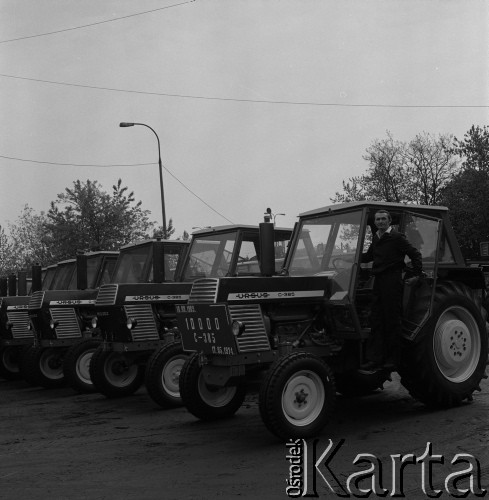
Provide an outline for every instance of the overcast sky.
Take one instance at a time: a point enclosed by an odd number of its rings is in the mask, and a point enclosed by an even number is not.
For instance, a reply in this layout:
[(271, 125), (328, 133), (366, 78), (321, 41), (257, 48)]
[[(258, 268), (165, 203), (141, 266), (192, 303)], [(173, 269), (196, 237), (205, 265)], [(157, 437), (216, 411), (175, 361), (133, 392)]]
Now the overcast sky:
[(346, 179), (364, 173), (368, 165), (362, 157), (367, 147), (390, 131), (397, 140), (410, 141), (417, 133), (452, 134), (461, 138), (472, 125), (489, 125), (489, 2), (482, 0), (95, 0), (0, 0), (0, 226), (17, 219), (26, 203), (37, 212), (48, 210), (50, 201), (76, 180), (97, 180), (108, 192), (119, 177), (152, 213), (152, 219), (161, 223), (157, 138), (146, 127), (118, 128), (121, 121), (145, 123), (154, 129), (160, 137), (167, 219), (173, 218), (177, 236), (196, 227), (234, 223), (257, 224), (268, 206), (277, 216), (278, 225), (292, 225), (299, 213), (327, 205)]

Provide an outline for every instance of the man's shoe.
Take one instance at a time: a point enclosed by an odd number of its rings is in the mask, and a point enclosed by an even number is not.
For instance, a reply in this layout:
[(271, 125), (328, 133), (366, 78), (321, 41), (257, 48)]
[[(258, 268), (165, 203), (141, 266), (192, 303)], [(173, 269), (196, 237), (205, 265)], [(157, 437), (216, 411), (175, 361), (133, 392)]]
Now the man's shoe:
[(376, 363), (372, 361), (368, 361), (368, 362), (362, 364), (358, 370), (357, 369), (358, 373), (366, 375), (370, 375), (375, 373), (381, 370), (381, 367)]
[(396, 365), (395, 361), (391, 359), (388, 359), (382, 363), (382, 368), (385, 369), (391, 370), (395, 369)]
[(363, 363), (360, 366), (361, 369), (370, 369), (373, 367), (379, 366), (378, 365), (378, 364), (372, 361), (367, 361)]

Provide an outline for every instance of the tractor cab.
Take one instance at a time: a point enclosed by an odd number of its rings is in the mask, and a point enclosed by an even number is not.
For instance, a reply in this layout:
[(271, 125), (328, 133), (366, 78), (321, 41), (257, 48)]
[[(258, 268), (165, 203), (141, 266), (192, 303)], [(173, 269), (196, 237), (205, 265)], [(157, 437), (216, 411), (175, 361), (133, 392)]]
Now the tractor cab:
[[(366, 253), (377, 229), (374, 223), (375, 213), (380, 209), (387, 209), (391, 216), (391, 228), (405, 234), (410, 243), (421, 252), (424, 272), (427, 278), (431, 280), (430, 289), (434, 286), (439, 266), (444, 267), (446, 274), (452, 268), (463, 265), (463, 259), (447, 218), (447, 209), (443, 207), (419, 206), (409, 206), (394, 203), (358, 202), (332, 206), (301, 214), (298, 230), (285, 266), (284, 273), (290, 276), (323, 276), (329, 278), (326, 290), (327, 307), (333, 328), (340, 337), (364, 337), (369, 333), (368, 314), (374, 278), (371, 271), (372, 263), (362, 263), (362, 253)], [(405, 322), (406, 335), (414, 336), (422, 325), (424, 315), (417, 311), (416, 323), (409, 325)], [(413, 289), (406, 286), (403, 305), (406, 313), (413, 301)], [(406, 256), (405, 278), (412, 276), (408, 258)]]

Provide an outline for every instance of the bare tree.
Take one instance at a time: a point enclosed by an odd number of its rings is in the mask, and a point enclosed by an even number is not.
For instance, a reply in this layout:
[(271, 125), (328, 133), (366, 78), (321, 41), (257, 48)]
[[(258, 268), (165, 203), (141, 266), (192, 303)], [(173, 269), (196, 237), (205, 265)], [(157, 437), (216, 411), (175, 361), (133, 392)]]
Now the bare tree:
[(431, 205), (436, 205), (440, 203), (442, 189), (446, 186), (458, 169), (458, 162), (451, 150), (453, 136), (447, 134), (436, 137), (425, 132), (423, 132), (410, 141), (404, 152), (407, 176), (412, 184), (413, 201), (420, 204)]
[(363, 157), (368, 163), (367, 172), (361, 176), (350, 178), (347, 182), (343, 181), (343, 192), (337, 192), (332, 202), (340, 202), (366, 200), (395, 202), (402, 203), (418, 203), (430, 205), (439, 203), (441, 191), (450, 180), (457, 168), (457, 161), (450, 148), (452, 137), (448, 135), (442, 135), (438, 138), (426, 133), (419, 134), (408, 143), (395, 140), (388, 130), (386, 139), (375, 140), (367, 149)]

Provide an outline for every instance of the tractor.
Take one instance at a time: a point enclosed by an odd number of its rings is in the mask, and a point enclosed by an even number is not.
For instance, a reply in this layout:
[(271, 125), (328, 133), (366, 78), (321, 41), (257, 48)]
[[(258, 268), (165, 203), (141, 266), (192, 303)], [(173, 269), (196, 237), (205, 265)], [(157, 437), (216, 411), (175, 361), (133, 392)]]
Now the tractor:
[[(118, 276), (116, 271), (114, 284), (101, 286), (95, 304), (97, 313), (96, 324), (101, 330), (104, 341), (94, 354), (90, 366), (90, 376), (97, 390), (110, 399), (131, 395), (144, 383), (151, 398), (164, 409), (181, 405), (178, 382), (181, 368), (188, 355), (182, 351), (179, 333), (176, 327), (176, 305), (186, 303), (193, 281), (203, 277), (244, 276), (260, 275), (259, 258), (260, 252), (258, 226), (228, 225), (201, 229), (193, 233), (189, 249), (182, 263), (167, 281), (158, 283), (137, 279), (117, 284)], [(282, 264), (291, 229), (274, 229), (274, 255)], [(126, 270), (131, 267), (128, 260)]]
[(30, 326), (34, 334), (33, 346), (27, 351), (22, 361), (22, 373), (27, 382), (47, 388), (54, 388), (64, 385), (66, 381), (63, 364), (69, 363), (73, 367), (69, 372), (81, 374), (89, 360), (72, 356), (70, 349), (81, 340), (88, 341), (92, 340), (93, 332), (91, 327), (96, 289), (102, 284), (109, 281), (118, 255), (116, 251), (101, 251), (80, 254), (75, 258), (58, 263), (55, 275), (49, 289), (35, 292), (31, 295), (28, 305), (28, 312), (30, 320)]
[[(445, 207), (362, 201), (333, 205), (303, 213), (299, 216), (280, 275), (276, 276), (264, 266), (261, 277), (249, 278), (217, 277), (194, 280), (187, 304), (177, 306), (177, 320), (183, 348), (190, 355), (180, 372), (179, 387), (183, 403), (192, 414), (202, 420), (212, 420), (231, 416), (241, 407), (249, 386), (259, 387), (259, 410), (265, 427), (279, 439), (308, 438), (318, 435), (327, 424), (334, 410), (338, 392), (346, 397), (366, 395), (382, 387), (391, 377), (390, 368), (368, 373), (359, 370), (365, 360), (366, 346), (371, 334), (370, 312), (374, 278), (370, 264), (362, 264), (362, 255), (368, 248), (375, 231), (374, 214), (379, 209), (389, 210), (393, 224), (422, 254), (424, 277), (405, 282), (402, 307), (401, 358), (396, 368), (402, 383), (414, 398), (431, 407), (449, 408), (471, 399), (485, 373), (488, 351), (485, 302), (486, 287), (482, 270), (465, 264)], [(263, 232), (261, 245), (266, 255), (270, 246), (267, 230)], [(413, 274), (406, 260), (403, 277), (406, 281)]]
[(28, 312), (28, 306), (31, 294), (37, 290), (48, 290), (56, 270), (56, 264), (43, 269), (40, 265), (32, 265), (31, 277), (29, 279), (25, 271), (18, 272), (18, 276), (12, 275), (7, 278), (0, 279), (0, 376), (8, 380), (14, 380), (22, 377), (21, 368), (24, 358), (34, 341), (34, 334), (31, 327)]

